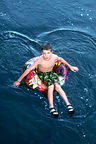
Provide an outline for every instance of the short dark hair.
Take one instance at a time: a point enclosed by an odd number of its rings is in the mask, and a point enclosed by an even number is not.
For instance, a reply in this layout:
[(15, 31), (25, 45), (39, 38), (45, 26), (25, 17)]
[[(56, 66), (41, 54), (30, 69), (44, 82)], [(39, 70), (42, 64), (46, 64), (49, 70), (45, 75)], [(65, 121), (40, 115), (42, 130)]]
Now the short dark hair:
[(42, 46), (42, 51), (45, 50), (51, 50), (52, 52), (52, 45), (49, 43), (44, 43)]

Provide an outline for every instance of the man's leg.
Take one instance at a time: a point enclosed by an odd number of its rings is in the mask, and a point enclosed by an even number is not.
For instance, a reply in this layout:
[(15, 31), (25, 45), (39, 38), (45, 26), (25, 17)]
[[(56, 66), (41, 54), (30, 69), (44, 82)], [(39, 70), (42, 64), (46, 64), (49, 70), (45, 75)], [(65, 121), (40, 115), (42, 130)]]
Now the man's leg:
[(49, 102), (50, 114), (51, 112), (54, 117), (58, 117), (59, 115), (57, 111), (55, 109), (53, 103), (53, 97), (54, 85), (53, 84), (49, 86), (48, 89), (48, 100)]
[(67, 106), (68, 112), (69, 114), (73, 115), (74, 114), (74, 110), (70, 103), (69, 102), (67, 97), (64, 91), (59, 84), (55, 84), (55, 89), (61, 96), (64, 100)]
[(54, 85), (50, 85), (48, 88), (48, 98), (49, 104), (49, 108), (53, 108), (54, 107), (53, 104), (53, 97)]
[(55, 84), (55, 89), (61, 96), (64, 100), (66, 104), (66, 105), (70, 105), (70, 104), (66, 95), (64, 91), (59, 84)]

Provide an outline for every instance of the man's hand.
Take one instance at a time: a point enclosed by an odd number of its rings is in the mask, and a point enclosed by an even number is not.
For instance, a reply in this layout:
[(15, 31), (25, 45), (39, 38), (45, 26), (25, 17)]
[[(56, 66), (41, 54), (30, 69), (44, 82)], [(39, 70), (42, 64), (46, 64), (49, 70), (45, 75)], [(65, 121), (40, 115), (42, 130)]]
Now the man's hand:
[(78, 67), (75, 67), (71, 66), (70, 69), (71, 71), (76, 72), (79, 70)]
[(14, 86), (18, 87), (20, 84), (20, 82), (16, 81), (14, 82)]

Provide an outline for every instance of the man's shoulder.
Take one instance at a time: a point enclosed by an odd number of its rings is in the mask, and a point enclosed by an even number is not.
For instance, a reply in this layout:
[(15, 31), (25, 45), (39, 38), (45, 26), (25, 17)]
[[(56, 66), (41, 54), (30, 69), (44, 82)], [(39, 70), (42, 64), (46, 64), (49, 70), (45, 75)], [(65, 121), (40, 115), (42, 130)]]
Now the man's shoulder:
[(51, 54), (55, 57), (59, 57), (55, 54)]
[(40, 56), (37, 57), (37, 60), (39, 60), (43, 58), (41, 54)]
[(39, 64), (42, 60), (42, 56), (38, 56), (37, 58), (36, 56), (36, 61), (35, 62)]
[(53, 54), (51, 55), (55, 58), (59, 57), (55, 54)]

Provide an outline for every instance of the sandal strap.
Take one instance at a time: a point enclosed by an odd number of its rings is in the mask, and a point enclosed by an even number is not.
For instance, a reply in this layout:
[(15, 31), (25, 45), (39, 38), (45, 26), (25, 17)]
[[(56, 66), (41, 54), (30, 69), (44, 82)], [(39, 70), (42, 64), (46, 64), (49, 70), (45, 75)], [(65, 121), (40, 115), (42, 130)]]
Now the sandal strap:
[(59, 115), (55, 108), (53, 107), (54, 108), (50, 108), (50, 112), (53, 116), (57, 118)]
[(68, 112), (70, 115), (71, 117), (74, 113), (74, 109), (70, 103), (69, 105), (67, 105)]
[(73, 109), (72, 105), (70, 104), (71, 105), (67, 105), (68, 110), (69, 109)]
[(67, 107), (71, 106), (72, 108), (72, 105), (70, 104), (68, 105), (67, 106)]
[[(55, 108), (53, 107), (54, 108), (50, 108), (50, 113), (56, 112)], [(53, 111), (52, 112), (52, 110), (53, 110)]]

